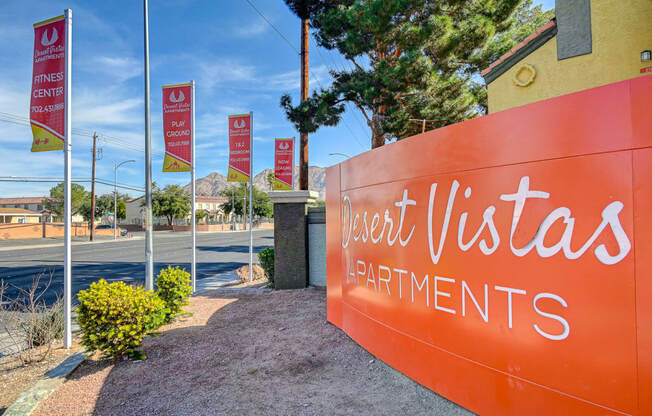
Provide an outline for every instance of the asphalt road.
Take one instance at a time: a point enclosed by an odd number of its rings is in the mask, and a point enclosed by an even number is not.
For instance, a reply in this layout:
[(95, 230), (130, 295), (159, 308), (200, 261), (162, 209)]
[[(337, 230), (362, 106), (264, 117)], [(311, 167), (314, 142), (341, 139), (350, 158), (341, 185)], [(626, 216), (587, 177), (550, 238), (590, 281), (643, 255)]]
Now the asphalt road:
[[(103, 278), (110, 282), (120, 280), (132, 283), (144, 283), (145, 267), (145, 241), (141, 239), (125, 241), (72, 245), (72, 290), (74, 294), (87, 287), (93, 282)], [(5, 295), (10, 298), (14, 298), (20, 293), (17, 287), (28, 289), (32, 284), (34, 277), (42, 273), (41, 284), (47, 283), (52, 272), (52, 282), (43, 299), (49, 304), (63, 293), (63, 247), (43, 247), (5, 251), (0, 251), (0, 278), (11, 286)], [(249, 232), (224, 232), (220, 233), (197, 233), (197, 280), (211, 276), (235, 270), (249, 261)], [(190, 271), (191, 243), (189, 233), (154, 233), (154, 249), (155, 273), (169, 265), (182, 267)], [(273, 230), (254, 231), (254, 253), (274, 244), (273, 237)], [(257, 257), (255, 253), (253, 262), (257, 262)]]

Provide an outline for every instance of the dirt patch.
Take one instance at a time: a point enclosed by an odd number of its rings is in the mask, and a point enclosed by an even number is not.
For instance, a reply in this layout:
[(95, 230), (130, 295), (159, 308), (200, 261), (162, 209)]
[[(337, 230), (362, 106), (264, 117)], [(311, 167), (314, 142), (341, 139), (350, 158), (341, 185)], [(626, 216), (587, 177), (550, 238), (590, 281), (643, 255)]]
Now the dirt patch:
[(187, 311), (195, 314), (165, 327), (159, 338), (147, 338), (145, 350), (149, 360), (141, 362), (91, 359), (82, 364), (57, 391), (41, 404), (34, 415), (161, 415), (330, 415), (359, 414), (450, 415), (468, 413), (380, 362), (326, 320), (325, 291), (316, 289), (286, 291), (246, 288), (242, 289), (223, 289), (192, 298)]
[(23, 392), (27, 390), (45, 375), (49, 371), (57, 366), (69, 356), (78, 351), (79, 347), (78, 343), (73, 343), (73, 347), (69, 349), (64, 349), (62, 343), (57, 343), (53, 345), (50, 356), (43, 361), (23, 366), (19, 360), (15, 355), (0, 357), (0, 393), (0, 414), (18, 398)]
[[(245, 265), (237, 269), (235, 273), (241, 282), (245, 283), (249, 282), (249, 266)], [(264, 270), (260, 265), (254, 264), (253, 267), (253, 281), (266, 281), (269, 280), (265, 277)]]

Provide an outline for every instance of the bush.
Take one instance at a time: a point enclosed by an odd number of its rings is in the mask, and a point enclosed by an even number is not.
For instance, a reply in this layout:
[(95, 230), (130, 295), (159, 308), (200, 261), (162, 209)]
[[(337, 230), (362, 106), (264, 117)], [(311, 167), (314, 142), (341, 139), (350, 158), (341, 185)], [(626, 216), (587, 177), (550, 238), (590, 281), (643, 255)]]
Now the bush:
[(54, 304), (49, 307), (43, 307), (42, 311), (31, 321), (32, 329), (32, 342), (33, 346), (40, 346), (47, 345), (55, 340), (63, 338), (64, 330), (64, 303), (62, 298), (59, 298)]
[(160, 299), (164, 301), (166, 305), (166, 322), (171, 322), (176, 316), (182, 312), (182, 307), (188, 305), (188, 300), (192, 292), (190, 280), (190, 274), (178, 267), (173, 268), (169, 265), (167, 269), (163, 269), (157, 277), (157, 293)]
[(270, 287), (275, 287), (274, 276), (274, 247), (268, 247), (257, 254), (261, 266), (265, 272), (265, 276), (268, 278)]
[(0, 279), (0, 333), (11, 348), (16, 351), (16, 356), (23, 365), (42, 361), (49, 356), (54, 342), (63, 337), (64, 327), (64, 313), (63, 302), (61, 298), (57, 298), (56, 302), (50, 306), (42, 299), (50, 287), (52, 280), (52, 272), (46, 282), (41, 279), (48, 273), (42, 272), (32, 277), (32, 285), (26, 289), (17, 287), (19, 293), (13, 298), (8, 298), (5, 293), (9, 286)]
[(145, 336), (151, 334), (165, 322), (165, 302), (158, 297), (154, 292), (148, 291), (141, 287), (133, 287), (121, 282), (108, 283), (102, 279), (90, 285), (90, 289), (79, 291), (78, 296), (80, 303), (78, 310), (78, 319), (82, 332), (82, 343), (89, 352), (98, 350), (102, 352), (104, 357), (110, 357), (117, 359), (125, 355), (135, 359), (147, 358), (139, 349)]

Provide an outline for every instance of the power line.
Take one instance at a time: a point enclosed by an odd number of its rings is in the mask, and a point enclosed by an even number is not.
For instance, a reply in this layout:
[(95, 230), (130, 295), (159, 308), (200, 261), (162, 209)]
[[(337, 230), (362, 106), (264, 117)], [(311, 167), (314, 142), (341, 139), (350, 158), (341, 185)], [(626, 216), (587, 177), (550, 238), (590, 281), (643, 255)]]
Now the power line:
[[(343, 72), (351, 70), (342, 64), (341, 63), (341, 68), (336, 62), (335, 58), (333, 56), (337, 57), (338, 55), (336, 53), (326, 50), (326, 55), (330, 58), (333, 65), (337, 70), (341, 70)], [(359, 124), (362, 130), (366, 132), (365, 123), (359, 117), (356, 111), (352, 110), (354, 117)], [(323, 60), (323, 56), (320, 51), (320, 47), (317, 47), (318, 52)], [(313, 35), (313, 41), (314, 39), (316, 44), (317, 42)], [(348, 101), (347, 104), (351, 104)]]
[(298, 56), (300, 54), (299, 50), (291, 43), (273, 23), (268, 19), (265, 16), (250, 0), (244, 0), (270, 25), (271, 26), (295, 52)]
[[(360, 146), (364, 150), (365, 148), (354, 133), (346, 121), (343, 118), (342, 120), (349, 131), (355, 140)], [(328, 64), (321, 51), (319, 46), (315, 45), (315, 49), (316, 49), (324, 64), (329, 70), (334, 71)], [(353, 113), (359, 123), (362, 123), (357, 117), (355, 111), (351, 110), (348, 102), (345, 102), (345, 106)], [(315, 78), (320, 85), (321, 87), (321, 83)], [(316, 44), (316, 41), (313, 35), (313, 41), (314, 39)], [(340, 69), (336, 68), (338, 70)]]
[[(295, 53), (300, 54), (299, 50), (298, 50), (276, 26), (272, 24), (270, 20), (253, 4), (251, 0), (245, 0), (261, 17), (264, 21), (272, 27), (290, 47)], [(355, 140), (362, 148), (364, 151), (365, 147), (361, 143), (353, 131), (344, 118), (341, 118), (342, 122), (349, 131), (351, 135)], [(310, 75), (314, 78), (317, 83), (322, 89), (324, 88), (319, 79), (312, 70), (309, 70)], [(322, 57), (322, 60), (327, 67), (329, 66)], [(319, 52), (319, 48), (317, 48), (318, 51), (321, 55), (321, 52)]]
[[(33, 177), (11, 176), (0, 176), (0, 182), (19, 182), (42, 183), (59, 183), (63, 181), (63, 178), (53, 177)], [(144, 192), (144, 189), (136, 186), (135, 185), (118, 183), (117, 186), (119, 188), (131, 190), (140, 192)], [(115, 182), (105, 179), (101, 179), (95, 178), (96, 183), (112, 186), (114, 186)], [(80, 183), (90, 183), (92, 178), (73, 178), (71, 182)]]
[[(139, 152), (144, 153), (144, 148), (139, 147), (136, 145), (118, 137), (112, 136), (99, 132), (97, 132), (99, 138), (103, 140), (107, 144), (113, 145), (113, 147), (117, 147), (121, 149), (126, 149)], [(4, 112), (0, 112), (0, 121), (2, 121), (20, 125), (30, 126), (30, 119), (25, 117), (19, 116)], [(77, 128), (73, 128), (72, 133), (73, 135), (91, 138), (93, 137), (93, 131)], [(157, 151), (153, 153), (160, 156), (164, 156), (164, 152)]]

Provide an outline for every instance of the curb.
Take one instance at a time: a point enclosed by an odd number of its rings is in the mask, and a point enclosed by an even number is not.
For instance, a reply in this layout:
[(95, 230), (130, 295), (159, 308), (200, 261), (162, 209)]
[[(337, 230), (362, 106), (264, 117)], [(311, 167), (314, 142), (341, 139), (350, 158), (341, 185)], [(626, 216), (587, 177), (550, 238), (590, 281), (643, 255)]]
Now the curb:
[(231, 286), (240, 283), (240, 280), (237, 276), (233, 270), (232, 272), (228, 272), (201, 279), (198, 280), (196, 289), (192, 296), (200, 295), (202, 293), (220, 288)]
[[(65, 243), (54, 243), (52, 244), (39, 244), (23, 246), (15, 247), (0, 247), (0, 252), (5, 251), (12, 251), (34, 249), (44, 248), (59, 247), (63, 247)], [(82, 245), (86, 245), (101, 244), (105, 243), (129, 241), (144, 240), (144, 237), (132, 237), (130, 238), (114, 240), (100, 240), (91, 242), (89, 241), (72, 241), (72, 246)]]
[(85, 355), (81, 352), (77, 352), (69, 357), (56, 367), (48, 372), (43, 379), (40, 380), (28, 390), (21, 394), (17, 400), (4, 411), (3, 416), (28, 416), (37, 408), (41, 401), (45, 399), (61, 385), (66, 377), (76, 369), (85, 359)]

